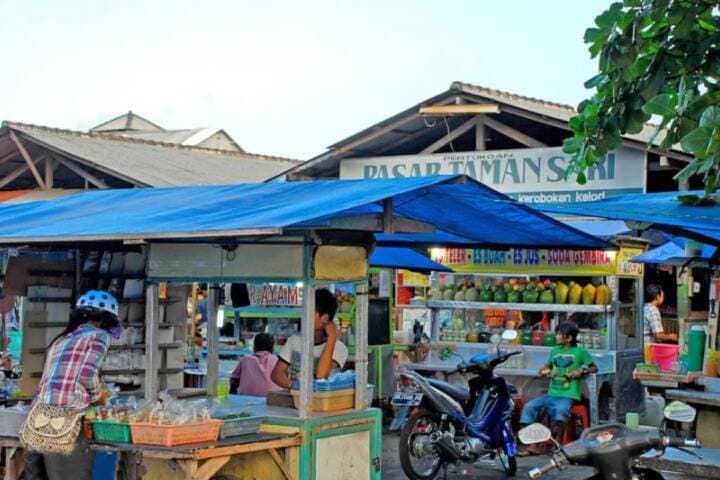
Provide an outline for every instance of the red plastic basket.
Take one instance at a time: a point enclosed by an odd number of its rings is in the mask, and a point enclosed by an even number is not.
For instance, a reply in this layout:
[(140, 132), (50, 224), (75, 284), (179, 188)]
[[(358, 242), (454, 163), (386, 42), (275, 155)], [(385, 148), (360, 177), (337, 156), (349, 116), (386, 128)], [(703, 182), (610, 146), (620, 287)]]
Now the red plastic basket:
[(160, 445), (171, 447), (176, 445), (215, 441), (218, 437), (222, 421), (213, 419), (197, 423), (184, 425), (161, 425), (146, 423), (130, 423), (133, 443), (137, 444)]

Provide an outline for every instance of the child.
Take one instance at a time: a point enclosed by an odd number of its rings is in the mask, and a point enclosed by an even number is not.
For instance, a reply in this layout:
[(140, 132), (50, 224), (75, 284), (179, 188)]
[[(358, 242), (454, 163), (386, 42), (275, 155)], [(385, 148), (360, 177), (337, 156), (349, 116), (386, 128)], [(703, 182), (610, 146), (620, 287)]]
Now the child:
[(246, 356), (240, 359), (230, 378), (230, 393), (235, 394), (257, 396), (266, 396), (269, 391), (276, 391), (281, 389), (271, 380), (272, 373), (277, 362), (277, 357), (273, 354), (274, 344), (274, 339), (272, 335), (265, 333), (258, 333), (254, 339), (254, 354)]
[[(538, 371), (541, 377), (549, 376), (551, 380), (547, 395), (536, 398), (526, 403), (523, 409), (520, 422), (524, 426), (541, 420), (547, 416), (557, 425), (557, 439), (562, 439), (569, 411), (573, 404), (581, 399), (582, 379), (588, 374), (597, 372), (597, 367), (594, 363), (588, 351), (577, 345), (578, 328), (573, 322), (566, 322), (559, 325), (556, 329), (556, 346), (551, 350), (548, 362)], [(533, 453), (531, 449), (523, 454)]]
[[(334, 368), (342, 368), (347, 359), (348, 353), (347, 347), (338, 339), (337, 327), (333, 321), (334, 316), (337, 309), (337, 301), (334, 295), (327, 289), (318, 289), (315, 293), (314, 344), (315, 378), (322, 379), (327, 379)], [(272, 374), (272, 379), (276, 384), (285, 389), (291, 389), (293, 380), (297, 378), (299, 371), (301, 351), (301, 337), (299, 333), (289, 337), (279, 355), (278, 361)]]

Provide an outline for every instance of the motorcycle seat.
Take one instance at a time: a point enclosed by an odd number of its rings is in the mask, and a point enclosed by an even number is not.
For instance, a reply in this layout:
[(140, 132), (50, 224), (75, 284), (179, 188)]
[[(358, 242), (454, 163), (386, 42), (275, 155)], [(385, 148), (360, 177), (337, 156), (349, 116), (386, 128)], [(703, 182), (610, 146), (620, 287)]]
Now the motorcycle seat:
[(464, 388), (455, 386), (441, 380), (429, 378), (427, 380), (429, 384), (441, 391), (447, 394), (451, 397), (457, 400), (465, 401), (470, 400), (470, 394), (469, 390)]

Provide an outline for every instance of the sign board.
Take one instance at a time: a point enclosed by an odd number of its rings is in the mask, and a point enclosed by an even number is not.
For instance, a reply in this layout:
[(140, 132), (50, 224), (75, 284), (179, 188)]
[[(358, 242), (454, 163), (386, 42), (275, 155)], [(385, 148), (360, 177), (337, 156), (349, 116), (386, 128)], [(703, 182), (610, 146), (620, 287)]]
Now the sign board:
[(504, 250), (460, 248), (430, 248), (430, 255), (433, 260), (449, 267), (455, 272), (464, 273), (505, 273), (532, 274), (550, 274), (555, 273), (589, 275), (614, 275), (616, 271), (616, 252), (599, 250), (532, 249), (518, 248)]
[(599, 200), (621, 194), (644, 192), (645, 181), (645, 151), (623, 147), (606, 155), (597, 165), (588, 170), (586, 185), (580, 185), (574, 179), (564, 180), (564, 172), (572, 157), (564, 153), (560, 147), (545, 148), (456, 152), (422, 155), (411, 155), (344, 159), (340, 166), (340, 179), (415, 177), (437, 175), (465, 174), (492, 188), (508, 195), (523, 203), (537, 204), (544, 203), (562, 203)]
[(303, 278), (304, 247), (299, 245), (275, 244), (241, 244), (232, 250), (226, 250), (218, 245), (204, 244), (179, 244), (164, 243), (150, 245), (148, 260), (148, 277), (154, 281), (182, 282), (201, 281), (219, 282), (252, 279), (275, 279), (282, 280)]
[(621, 247), (617, 254), (617, 274), (624, 276), (633, 276), (642, 277), (644, 272), (644, 264), (640, 263), (633, 263), (632, 259), (643, 254), (646, 249), (639, 247)]
[(277, 283), (251, 284), (247, 285), (250, 304), (254, 306), (275, 306), (298, 307), (302, 306), (302, 288), (297, 284)]

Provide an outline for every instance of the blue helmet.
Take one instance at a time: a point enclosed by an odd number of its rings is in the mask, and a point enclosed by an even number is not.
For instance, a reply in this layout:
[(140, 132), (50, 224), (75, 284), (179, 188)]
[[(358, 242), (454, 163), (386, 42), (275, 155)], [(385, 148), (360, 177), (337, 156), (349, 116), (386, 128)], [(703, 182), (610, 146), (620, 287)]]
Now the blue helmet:
[(76, 302), (76, 308), (92, 308), (106, 311), (117, 317), (118, 315), (118, 301), (113, 295), (106, 291), (100, 290), (89, 290), (82, 295)]

